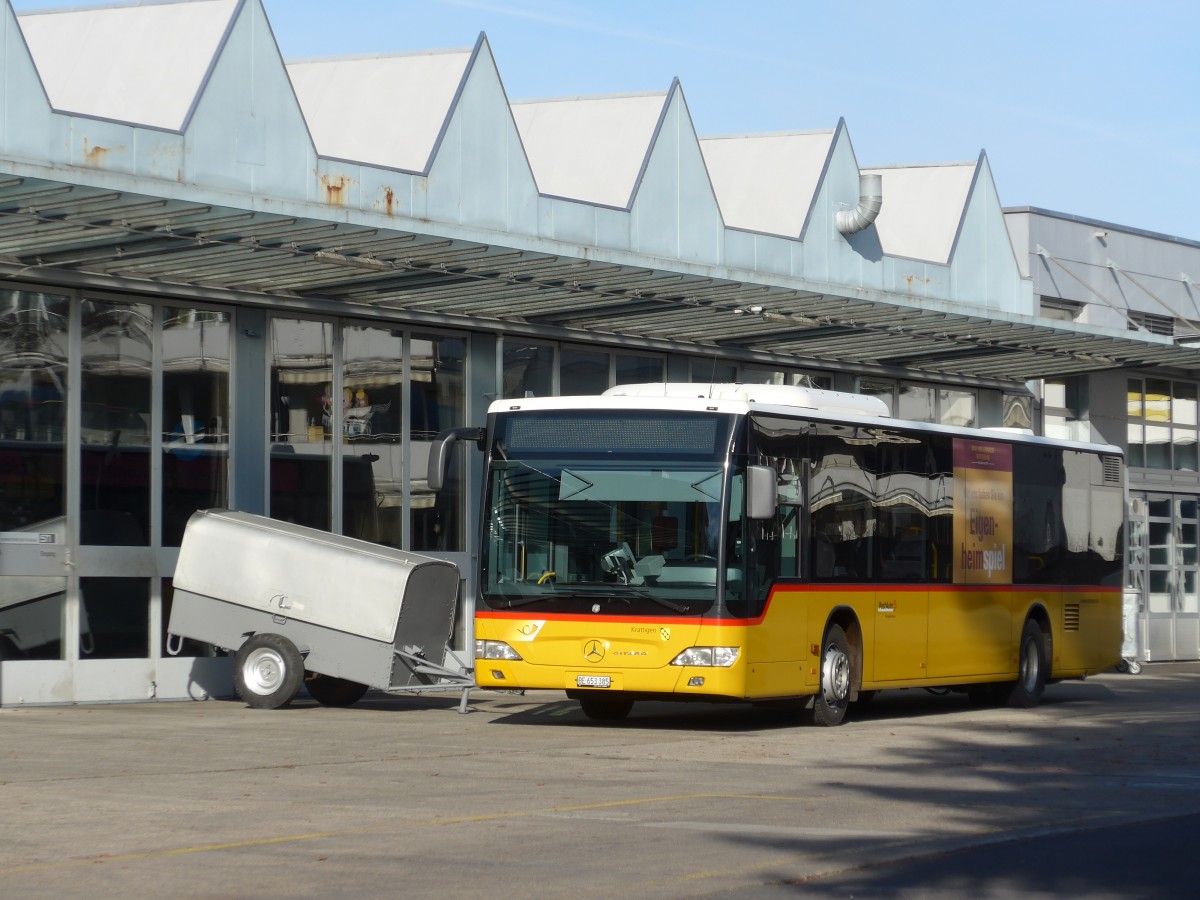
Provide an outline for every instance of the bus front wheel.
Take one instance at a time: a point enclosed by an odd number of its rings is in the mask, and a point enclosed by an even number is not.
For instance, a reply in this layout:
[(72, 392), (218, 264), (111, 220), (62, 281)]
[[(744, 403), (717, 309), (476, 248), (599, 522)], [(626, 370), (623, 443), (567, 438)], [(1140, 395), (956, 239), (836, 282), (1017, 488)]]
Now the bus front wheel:
[(820, 674), (820, 688), (814, 699), (811, 715), (813, 724), (820, 726), (836, 726), (842, 723), (847, 713), (853, 678), (852, 660), (849, 643), (841, 626), (834, 624), (829, 627), (822, 646)]
[(584, 695), (579, 697), (582, 710), (587, 718), (600, 721), (608, 721), (621, 720), (627, 717), (633, 706), (633, 699), (599, 695)]
[(1050, 661), (1047, 637), (1040, 627), (1033, 619), (1026, 621), (1023, 628), (1019, 650), (1018, 680), (1011, 685), (1008, 700), (1010, 706), (1020, 708), (1031, 708), (1037, 705), (1045, 689)]

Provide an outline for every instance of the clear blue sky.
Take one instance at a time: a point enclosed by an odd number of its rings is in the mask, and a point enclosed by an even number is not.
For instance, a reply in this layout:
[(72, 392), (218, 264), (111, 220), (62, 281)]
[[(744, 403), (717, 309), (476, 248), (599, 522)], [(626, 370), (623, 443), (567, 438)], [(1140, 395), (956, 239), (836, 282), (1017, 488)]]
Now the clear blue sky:
[[(972, 160), (986, 150), (1004, 206), (1036, 206), (1200, 241), (1200, 2), (1189, 0), (1009, 0), (858, 2), (847, 0), (302, 0), (264, 0), (285, 59), (471, 46), (480, 32), (486, 32), (510, 99), (665, 90), (679, 77), (699, 135), (830, 129), (844, 116), (860, 164), (873, 165)], [(16, 10), (63, 7), (63, 0), (15, 0)]]

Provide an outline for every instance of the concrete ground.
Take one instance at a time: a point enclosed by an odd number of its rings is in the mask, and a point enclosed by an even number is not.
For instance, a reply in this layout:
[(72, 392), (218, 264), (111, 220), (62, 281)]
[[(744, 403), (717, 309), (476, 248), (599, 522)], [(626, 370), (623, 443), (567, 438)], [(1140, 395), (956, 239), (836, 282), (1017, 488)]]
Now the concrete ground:
[(1155, 664), (1136, 676), (1115, 674), (1050, 687), (1037, 710), (976, 709), (960, 695), (935, 696), (923, 691), (884, 693), (840, 728), (801, 727), (794, 711), (733, 706), (642, 704), (623, 723), (593, 724), (561, 693), (518, 695), (474, 691), (468, 714), (458, 715), (456, 695), (372, 695), (351, 709), (324, 709), (306, 700), (282, 711), (257, 711), (233, 701), (0, 709), (0, 895), (7, 897), (444, 896), (466, 894), (545, 897), (856, 896), (977, 896), (1193, 897), (1200, 869), (1200, 664)]

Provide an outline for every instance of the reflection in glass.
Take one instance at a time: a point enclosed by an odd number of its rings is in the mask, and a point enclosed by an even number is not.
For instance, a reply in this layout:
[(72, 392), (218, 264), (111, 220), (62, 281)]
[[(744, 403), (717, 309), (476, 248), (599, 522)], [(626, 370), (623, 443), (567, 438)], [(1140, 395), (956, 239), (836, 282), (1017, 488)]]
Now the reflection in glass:
[(195, 510), (227, 506), (230, 339), (230, 314), (188, 308), (166, 308), (163, 315), (162, 350), (162, 463), (163, 545), (179, 546), (188, 519)]
[(948, 389), (940, 389), (938, 393), (941, 424), (964, 427), (975, 427), (977, 419), (976, 410), (976, 397), (974, 392)]
[(737, 368), (735, 364), (712, 359), (704, 360), (693, 358), (690, 362), (691, 383), (735, 383), (737, 379)]
[(402, 448), (403, 396), (403, 339), (400, 331), (361, 326), (346, 326), (343, 330), (343, 403), (340, 411), (340, 430), (343, 437), (343, 534), (395, 547), (402, 546), (403, 458)]
[(65, 513), (64, 429), (66, 409), (69, 301), (64, 297), (36, 292), (0, 291), (0, 531), (19, 530), (46, 520), (61, 518)]
[(1144, 430), (1144, 425), (1128, 424), (1127, 429), (1127, 465), (1135, 467), (1143, 467), (1145, 463)]
[(889, 415), (895, 415), (895, 382), (888, 380), (876, 380), (860, 379), (858, 389), (859, 393), (877, 398), (883, 401), (887, 406)]
[[(149, 544), (150, 486), (149, 437), (150, 433), (153, 314), (150, 305), (83, 300), (82, 307), (81, 414), (81, 543), (86, 544), (125, 544), (145, 546)], [(108, 524), (119, 526), (120, 540), (109, 540)]]
[(1171, 526), (1170, 522), (1162, 522), (1152, 521), (1149, 525), (1149, 539), (1150, 543), (1149, 560), (1152, 565), (1168, 565), (1170, 561), (1170, 544)]
[(148, 578), (113, 577), (81, 577), (80, 582), (81, 614), (80, 619), (80, 656), (84, 659), (140, 658), (149, 656), (149, 617), (150, 583)]
[(1153, 468), (1171, 468), (1171, 431), (1169, 426), (1152, 426), (1148, 425), (1145, 429), (1145, 466)]
[(554, 349), (552, 345), (525, 340), (516, 336), (503, 338), (503, 398), (541, 397), (553, 396)]
[(658, 383), (663, 381), (663, 360), (649, 357), (618, 354), (616, 358), (616, 384)]
[(930, 387), (912, 384), (902, 384), (900, 388), (897, 406), (897, 418), (915, 421), (930, 422), (935, 421), (935, 412), (934, 405), (935, 399), (934, 390)]
[(1197, 573), (1194, 568), (1186, 570), (1182, 573), (1182, 589), (1179, 602), (1179, 612), (1195, 614), (1200, 611), (1200, 599), (1197, 594)]
[(1197, 451), (1197, 435), (1195, 431), (1176, 428), (1174, 432), (1173, 461), (1174, 469), (1182, 471), (1196, 471), (1200, 466), (1200, 458)]
[(1172, 611), (1170, 573), (1163, 569), (1152, 569), (1149, 575), (1148, 610), (1153, 613), (1164, 613)]
[(1195, 523), (1187, 523), (1179, 525), (1179, 542), (1177, 552), (1177, 564), (1186, 567), (1195, 567), (1198, 561), (1197, 554), (1197, 527)]
[(1140, 379), (1129, 379), (1127, 382), (1127, 413), (1129, 417), (1141, 418), (1143, 415), (1143, 394), (1142, 383)]
[(1158, 422), (1169, 422), (1171, 418), (1171, 386), (1169, 381), (1157, 379), (1147, 379), (1146, 384), (1145, 409), (1146, 420)]
[(609, 353), (570, 348), (562, 348), (560, 356), (560, 394), (564, 396), (587, 395), (599, 395), (610, 387), (609, 372)]
[(1002, 423), (1003, 427), (1033, 430), (1033, 415), (1032, 398), (1027, 395), (1005, 394), (1003, 398), (1003, 410)]
[(428, 491), (425, 479), (430, 444), (441, 430), (463, 426), (465, 415), (465, 343), (463, 338), (416, 334), (411, 341), (411, 374), (409, 420), (412, 466), (409, 474), (412, 481), (410, 549), (420, 551), (459, 551), (464, 548), (463, 515), (465, 499), (463, 481), (465, 448), (460, 443), (452, 455), (442, 490), (434, 494)]
[(63, 659), (64, 607), (66, 577), (8, 575), (0, 578), (0, 660)]
[(1148, 537), (1145, 517), (1140, 515), (1131, 515), (1129, 519), (1128, 562), (1126, 572), (1128, 580), (1127, 587), (1138, 591), (1139, 595), (1144, 593), (1148, 560)]
[(1197, 419), (1197, 386), (1191, 383), (1181, 382), (1173, 382), (1174, 393), (1172, 406), (1173, 414), (1173, 421), (1177, 424), (1194, 426), (1198, 424)]
[(325, 530), (331, 529), (331, 441), (337, 431), (346, 400), (337, 401), (332, 396), (332, 324), (314, 321), (276, 318), (271, 321), (271, 370), (270, 375), (271, 423), (273, 439), (270, 467), (270, 515), (276, 519)]

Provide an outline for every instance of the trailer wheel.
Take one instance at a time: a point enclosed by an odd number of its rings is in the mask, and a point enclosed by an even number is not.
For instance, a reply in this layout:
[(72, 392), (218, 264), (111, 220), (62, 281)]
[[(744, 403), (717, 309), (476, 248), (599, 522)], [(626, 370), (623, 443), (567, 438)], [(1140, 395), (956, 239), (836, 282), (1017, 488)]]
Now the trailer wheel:
[(368, 690), (367, 686), (353, 681), (306, 671), (305, 676), (305, 685), (311, 697), (324, 707), (349, 707), (362, 698)]
[(260, 709), (276, 709), (288, 705), (298, 693), (304, 677), (304, 664), (301, 654), (293, 643), (281, 635), (270, 633), (254, 634), (244, 642), (235, 655), (234, 680), (237, 694), (249, 707)]

